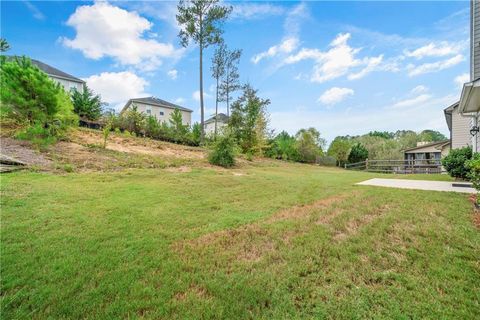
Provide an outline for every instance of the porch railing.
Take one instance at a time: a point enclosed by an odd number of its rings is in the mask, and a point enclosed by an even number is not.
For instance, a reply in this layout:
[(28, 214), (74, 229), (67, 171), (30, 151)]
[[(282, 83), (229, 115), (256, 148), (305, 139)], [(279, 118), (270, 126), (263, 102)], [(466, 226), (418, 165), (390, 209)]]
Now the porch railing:
[(359, 170), (373, 172), (389, 173), (408, 174), (427, 174), (442, 173), (442, 169), (441, 160), (434, 159), (414, 160), (368, 160), (349, 164), (345, 164), (345, 169), (352, 170)]

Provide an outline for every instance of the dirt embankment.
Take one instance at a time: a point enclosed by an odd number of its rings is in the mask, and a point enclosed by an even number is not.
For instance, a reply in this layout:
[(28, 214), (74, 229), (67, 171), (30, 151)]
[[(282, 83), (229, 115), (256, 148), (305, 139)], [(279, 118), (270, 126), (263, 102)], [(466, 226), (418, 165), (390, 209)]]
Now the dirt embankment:
[(61, 141), (42, 150), (29, 142), (1, 136), (1, 154), (17, 159), (36, 169), (48, 171), (55, 170), (78, 171), (117, 170), (125, 168), (164, 168), (171, 167), (200, 166), (207, 165), (205, 149), (179, 145), (145, 138), (141, 138), (112, 133), (108, 139), (107, 146), (103, 148), (103, 137), (101, 132), (88, 129), (79, 128), (71, 131), (67, 137), (66, 141)]

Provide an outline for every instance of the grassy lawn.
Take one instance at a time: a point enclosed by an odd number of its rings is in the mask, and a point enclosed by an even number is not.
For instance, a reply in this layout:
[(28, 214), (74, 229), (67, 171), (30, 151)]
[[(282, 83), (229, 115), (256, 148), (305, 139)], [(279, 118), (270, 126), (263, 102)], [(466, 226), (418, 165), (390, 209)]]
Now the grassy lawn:
[(361, 318), (436, 319), (472, 319), (480, 317), (480, 232), (472, 224), (472, 209), (467, 195), (461, 194), (353, 186), (357, 182), (379, 175), (291, 164), (230, 170), (194, 169), (190, 172), (174, 172), (158, 169), (125, 171), (109, 173), (75, 173), (62, 175), (22, 172), (1, 176), (2, 197), (1, 252), (2, 319), (81, 319), (149, 318), (154, 319), (287, 319), (314, 318), (351, 319)]

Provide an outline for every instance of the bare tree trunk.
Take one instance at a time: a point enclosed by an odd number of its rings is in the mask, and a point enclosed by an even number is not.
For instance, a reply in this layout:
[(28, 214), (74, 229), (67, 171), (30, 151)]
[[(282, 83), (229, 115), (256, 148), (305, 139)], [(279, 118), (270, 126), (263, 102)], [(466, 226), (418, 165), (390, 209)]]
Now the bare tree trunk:
[[(205, 136), (204, 117), (204, 110), (203, 89), (203, 42), (204, 41), (200, 40), (199, 45), (199, 54), (200, 62), (199, 66), (200, 72), (199, 76), (200, 84), (200, 95), (201, 117), (201, 135), (200, 140), (202, 144), (203, 144)], [(202, 24), (203, 24), (202, 20), (202, 16), (200, 16), (200, 34), (202, 34)]]
[(227, 115), (229, 118), (229, 87), (228, 89), (229, 84), (227, 84), (226, 98), (227, 102), (226, 100), (227, 104)]
[(217, 126), (218, 108), (218, 99), (219, 83), (219, 79), (217, 76), (216, 83), (216, 103), (215, 120), (215, 126), (214, 137), (216, 141), (217, 133)]
[(204, 108), (203, 89), (203, 49), (201, 44), (200, 46), (200, 51), (199, 49), (200, 55), (200, 97), (201, 117), (201, 141), (203, 144), (205, 135), (204, 128)]

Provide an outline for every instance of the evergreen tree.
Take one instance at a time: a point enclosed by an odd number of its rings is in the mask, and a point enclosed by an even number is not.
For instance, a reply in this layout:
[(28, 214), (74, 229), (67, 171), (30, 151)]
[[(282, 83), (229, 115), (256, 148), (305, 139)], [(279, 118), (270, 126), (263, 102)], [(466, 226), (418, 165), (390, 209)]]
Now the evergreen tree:
[(74, 110), (81, 118), (85, 118), (89, 120), (95, 120), (99, 119), (102, 113), (102, 108), (105, 104), (101, 102), (101, 98), (99, 95), (95, 95), (85, 84), (82, 93), (75, 89), (72, 94), (72, 99)]

